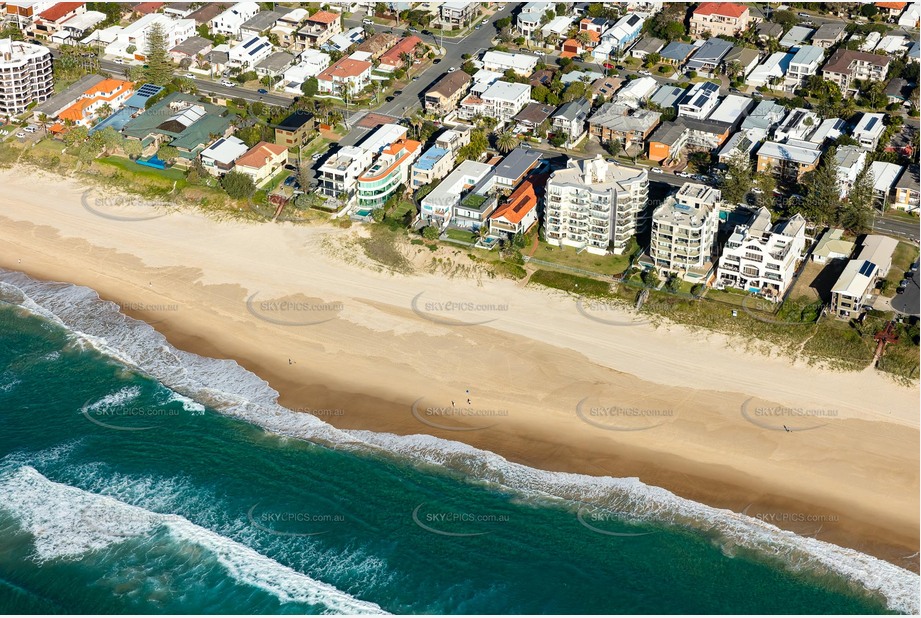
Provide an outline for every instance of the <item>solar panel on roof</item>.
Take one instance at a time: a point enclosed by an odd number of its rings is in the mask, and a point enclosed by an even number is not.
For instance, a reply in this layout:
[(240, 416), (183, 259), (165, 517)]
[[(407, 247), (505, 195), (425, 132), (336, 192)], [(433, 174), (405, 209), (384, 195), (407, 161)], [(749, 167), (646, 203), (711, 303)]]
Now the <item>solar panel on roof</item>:
[(153, 96), (155, 94), (160, 91), (161, 87), (151, 84), (143, 84), (137, 92), (137, 94), (147, 97)]
[(878, 118), (878, 117), (873, 116), (875, 117), (871, 117), (865, 129), (867, 131), (871, 130), (879, 119)]
[(872, 262), (868, 261), (864, 261), (859, 270), (859, 274), (869, 277), (872, 273), (875, 268), (875, 266)]

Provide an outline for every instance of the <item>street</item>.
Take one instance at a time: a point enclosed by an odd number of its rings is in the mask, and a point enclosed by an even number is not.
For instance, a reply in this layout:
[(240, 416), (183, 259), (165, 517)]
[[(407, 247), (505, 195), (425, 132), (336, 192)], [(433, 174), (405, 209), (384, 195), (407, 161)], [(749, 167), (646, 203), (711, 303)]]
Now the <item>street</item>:
[(873, 230), (885, 234), (914, 242), (919, 238), (919, 222), (905, 219), (900, 217), (888, 217), (884, 215), (875, 215), (873, 225)]

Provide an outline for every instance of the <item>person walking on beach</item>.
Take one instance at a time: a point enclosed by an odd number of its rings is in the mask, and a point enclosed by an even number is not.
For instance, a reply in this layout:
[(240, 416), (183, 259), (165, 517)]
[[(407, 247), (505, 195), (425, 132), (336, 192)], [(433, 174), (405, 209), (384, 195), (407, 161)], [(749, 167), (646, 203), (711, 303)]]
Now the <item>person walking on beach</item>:
[(783, 425), (784, 430), (787, 432), (792, 432), (792, 430), (785, 425)]

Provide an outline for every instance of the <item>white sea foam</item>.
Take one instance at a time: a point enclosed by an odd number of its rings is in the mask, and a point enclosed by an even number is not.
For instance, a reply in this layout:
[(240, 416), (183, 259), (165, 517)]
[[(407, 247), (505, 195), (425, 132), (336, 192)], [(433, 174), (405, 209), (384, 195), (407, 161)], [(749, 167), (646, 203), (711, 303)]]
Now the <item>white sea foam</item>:
[(51, 481), (30, 466), (12, 468), (5, 466), (0, 477), (0, 495), (5, 496), (1, 508), (12, 514), (23, 528), (33, 535), (36, 561), (40, 562), (56, 559), (72, 559), (93, 551), (101, 550), (129, 539), (149, 535), (162, 527), (175, 539), (201, 547), (213, 554), (218, 561), (237, 582), (259, 588), (275, 596), (283, 602), (298, 602), (321, 606), (331, 612), (348, 614), (385, 613), (378, 605), (360, 600), (327, 584), (315, 580), (256, 552), (250, 548), (193, 523), (180, 516), (158, 513), (124, 503), (116, 499)]
[(125, 387), (113, 393), (108, 394), (96, 401), (86, 406), (86, 411), (105, 411), (122, 406), (137, 398), (141, 393), (140, 387), (136, 386)]
[(790, 568), (812, 568), (830, 571), (885, 597), (889, 609), (914, 615), (920, 612), (919, 576), (886, 561), (812, 538), (802, 537), (752, 517), (682, 499), (664, 489), (647, 485), (635, 478), (595, 477), (538, 470), (510, 462), (495, 454), (460, 443), (422, 435), (404, 437), (364, 431), (340, 431), (311, 415), (295, 413), (276, 404), (278, 395), (266, 382), (231, 361), (206, 358), (174, 349), (150, 326), (120, 314), (115, 304), (100, 301), (94, 291), (74, 285), (40, 283), (22, 274), (0, 270), (0, 291), (4, 282), (18, 289), (27, 300), (20, 304), (63, 325), (104, 352), (115, 350), (113, 355), (147, 373), (175, 391), (276, 434), (358, 450), (377, 449), (417, 462), (443, 466), (520, 492), (524, 495), (606, 507), (630, 505), (631, 516), (639, 520), (667, 522), (716, 534), (725, 552), (731, 553), (734, 547), (747, 548), (779, 559)]

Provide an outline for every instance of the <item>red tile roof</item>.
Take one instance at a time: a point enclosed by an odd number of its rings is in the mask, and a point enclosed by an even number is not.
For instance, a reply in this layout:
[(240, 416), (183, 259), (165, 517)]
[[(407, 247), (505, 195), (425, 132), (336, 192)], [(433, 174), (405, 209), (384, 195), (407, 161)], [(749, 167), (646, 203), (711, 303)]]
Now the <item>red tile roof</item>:
[(422, 40), (418, 37), (414, 35), (402, 39), (383, 54), (380, 59), (382, 63), (393, 65), (398, 65), (402, 63), (401, 56), (404, 53), (412, 53), (416, 46), (422, 44)]
[(323, 81), (334, 81), (334, 77), (342, 78), (355, 77), (360, 75), (371, 68), (372, 64), (368, 62), (345, 57), (340, 60), (317, 75), (317, 79)]
[(54, 22), (86, 4), (83, 2), (62, 2), (54, 5), (37, 16), (42, 20)]
[(876, 7), (885, 9), (902, 11), (907, 5), (907, 2), (879, 2), (875, 3)]
[(136, 13), (144, 15), (154, 13), (156, 12), (163, 6), (164, 2), (144, 2), (134, 6), (132, 10)]
[(321, 10), (316, 13), (308, 18), (308, 21), (326, 24), (330, 24), (338, 21), (340, 17), (339, 14)]
[(490, 218), (495, 219), (502, 217), (513, 223), (520, 223), (523, 218), (537, 206), (538, 200), (537, 193), (534, 184), (530, 181), (525, 181), (511, 194), (507, 202), (496, 209)]
[(744, 12), (748, 10), (748, 7), (733, 3), (707, 2), (703, 2), (694, 10), (694, 14), (705, 15), (716, 14), (735, 18), (739, 18)]
[(259, 169), (263, 167), (273, 158), (278, 156), (287, 151), (287, 147), (270, 143), (262, 140), (253, 147), (242, 156), (236, 160), (235, 165)]

